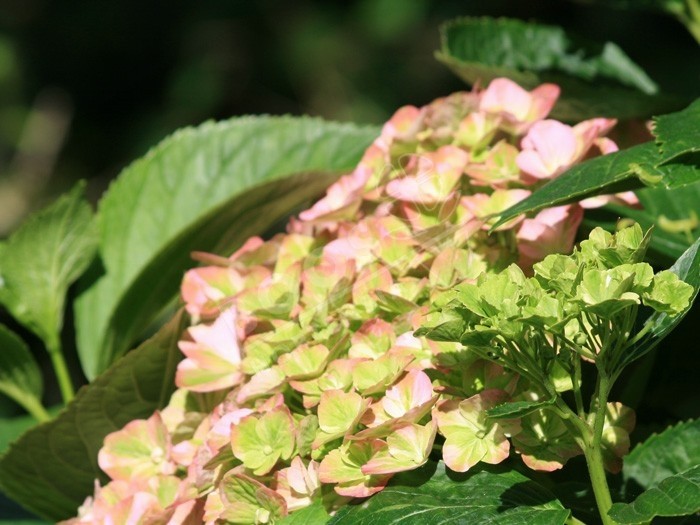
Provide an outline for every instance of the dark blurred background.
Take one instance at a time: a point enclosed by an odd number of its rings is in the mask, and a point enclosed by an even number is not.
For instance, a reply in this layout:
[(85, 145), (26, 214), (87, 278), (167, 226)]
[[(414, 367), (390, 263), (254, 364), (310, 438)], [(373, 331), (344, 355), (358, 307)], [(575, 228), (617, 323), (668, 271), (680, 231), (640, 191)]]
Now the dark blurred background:
[(332, 119), (381, 124), (399, 105), (422, 104), (464, 86), (432, 57), (439, 44), (438, 28), (441, 22), (462, 15), (502, 15), (562, 25), (591, 39), (614, 40), (662, 86), (677, 92), (697, 88), (700, 63), (697, 45), (677, 21), (660, 13), (616, 11), (566, 0), (359, 0), (346, 2), (209, 0), (0, 0), (0, 236), (4, 236), (31, 210), (42, 205), (81, 178), (89, 179), (89, 196), (96, 201), (118, 171), (177, 128), (208, 120), (254, 113), (312, 114)]

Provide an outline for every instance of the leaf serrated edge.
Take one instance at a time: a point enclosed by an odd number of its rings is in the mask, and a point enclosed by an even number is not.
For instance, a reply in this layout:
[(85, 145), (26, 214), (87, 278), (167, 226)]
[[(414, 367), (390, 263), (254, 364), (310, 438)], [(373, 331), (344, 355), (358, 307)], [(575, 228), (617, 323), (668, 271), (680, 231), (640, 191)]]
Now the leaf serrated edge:
[(175, 131), (150, 148), (146, 153), (122, 169), (116, 178), (111, 181), (99, 204), (97, 216), (99, 227), (100, 223), (100, 211), (103, 204), (115, 187), (119, 187), (129, 181), (125, 174), (151, 161), (172, 145), (172, 144), (204, 132), (223, 131), (234, 126), (250, 124), (268, 120), (286, 122), (314, 122), (325, 125), (337, 126), (342, 130), (352, 130), (360, 132), (376, 130), (376, 126), (368, 125), (358, 125), (354, 123), (323, 119), (319, 117), (301, 116), (295, 116), (290, 114), (276, 115), (265, 114), (257, 115), (250, 114), (223, 120), (208, 120), (198, 125), (186, 126)]
[(644, 441), (637, 443), (630, 453), (626, 456), (625, 460), (626, 459), (634, 455), (637, 451), (639, 449), (654, 442), (666, 432), (673, 431), (683, 426), (689, 425), (700, 421), (700, 419), (695, 418), (684, 421), (680, 421), (675, 424), (668, 425), (665, 429), (655, 432), (649, 435)]

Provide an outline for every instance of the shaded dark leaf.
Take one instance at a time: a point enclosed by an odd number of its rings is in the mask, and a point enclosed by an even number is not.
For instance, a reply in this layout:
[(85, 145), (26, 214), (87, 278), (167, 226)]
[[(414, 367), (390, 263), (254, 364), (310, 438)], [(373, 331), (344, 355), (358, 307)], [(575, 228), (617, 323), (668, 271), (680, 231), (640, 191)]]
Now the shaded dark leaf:
[(0, 488), (10, 497), (28, 509), (47, 519), (58, 520), (73, 516), (85, 497), (93, 493), (95, 479), (105, 479), (97, 464), (97, 454), (106, 435), (119, 429), (131, 420), (149, 417), (153, 411), (166, 405), (174, 388), (173, 381), (176, 366), (181, 357), (176, 343), (185, 325), (185, 315), (179, 314), (157, 334), (116, 363), (91, 384), (82, 388), (72, 402), (53, 420), (31, 429), (12, 445), (0, 461)]
[(563, 95), (551, 114), (558, 119), (573, 121), (599, 116), (625, 117), (644, 116), (678, 107), (678, 102), (659, 95), (657, 86), (640, 67), (633, 62), (617, 45), (611, 42), (600, 44), (574, 39), (559, 27), (525, 22), (513, 19), (472, 18), (466, 17), (449, 22), (441, 28), (442, 46), (436, 57), (470, 85), (479, 82), (483, 85), (498, 77), (507, 77), (529, 89), (546, 82), (552, 82), (561, 86)]

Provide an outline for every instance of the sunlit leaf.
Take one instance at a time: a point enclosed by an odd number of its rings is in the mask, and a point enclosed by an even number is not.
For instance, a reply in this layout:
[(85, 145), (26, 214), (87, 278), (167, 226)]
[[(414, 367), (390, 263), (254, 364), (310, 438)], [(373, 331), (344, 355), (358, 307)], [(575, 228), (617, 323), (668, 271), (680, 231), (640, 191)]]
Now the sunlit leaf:
[(658, 434), (653, 435), (635, 447), (628, 456), (624, 457), (623, 472), (625, 482), (628, 486), (634, 483), (645, 489), (655, 486), (664, 479), (684, 471), (700, 463), (700, 420), (690, 420), (669, 428)]
[(327, 523), (330, 518), (330, 516), (320, 501), (316, 501), (311, 505), (290, 514), (279, 522), (279, 525), (323, 525)]
[(340, 509), (329, 523), (333, 525), (422, 525), (428, 523), (489, 523), (493, 525), (513, 525), (527, 523), (531, 525), (563, 525), (570, 513), (544, 488), (515, 471), (493, 473), (487, 470), (478, 470), (464, 474), (456, 474), (446, 470), (443, 463), (429, 463), (422, 468), (395, 476), (388, 487), (362, 505), (347, 505)]
[(82, 282), (85, 290), (76, 301), (77, 332), (81, 362), (88, 377), (92, 378), (125, 351), (176, 294), (184, 270), (193, 265), (189, 255), (193, 250), (228, 254), (250, 236), (261, 232), (305, 201), (320, 193), (338, 174), (353, 168), (363, 151), (377, 134), (377, 129), (325, 122), (318, 119), (283, 117), (246, 117), (179, 131), (127, 168), (110, 188), (99, 206), (100, 252), (102, 267), (96, 267)]
[(83, 272), (93, 258), (97, 242), (97, 234), (90, 207), (83, 197), (83, 184), (79, 184), (70, 192), (61, 197), (53, 204), (29, 218), (8, 240), (0, 251), (0, 302), (5, 305), (15, 318), (43, 339), (47, 345), (55, 346), (62, 327), (65, 296), (68, 288)]
[[(576, 165), (503, 213), (494, 228), (523, 213), (531, 213), (549, 207), (556, 206), (593, 196), (649, 186), (669, 189), (697, 184), (700, 180), (700, 158), (697, 154), (700, 144), (700, 99), (684, 110), (657, 118), (653, 131), (656, 136), (656, 142), (648, 142), (610, 154), (597, 157)], [(679, 132), (670, 131), (678, 127)]]

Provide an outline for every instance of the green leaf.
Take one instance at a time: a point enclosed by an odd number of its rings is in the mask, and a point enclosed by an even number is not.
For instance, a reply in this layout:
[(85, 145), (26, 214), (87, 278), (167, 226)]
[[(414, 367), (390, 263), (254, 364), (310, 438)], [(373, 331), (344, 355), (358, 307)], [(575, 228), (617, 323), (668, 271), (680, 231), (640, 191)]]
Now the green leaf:
[[(644, 185), (668, 189), (686, 187), (700, 183), (700, 158), (697, 154), (700, 144), (700, 99), (684, 110), (657, 118), (653, 131), (656, 136), (656, 142), (648, 142), (610, 154), (597, 157), (574, 166), (536, 191), (529, 197), (511, 207), (502, 213), (494, 228), (523, 213), (530, 213), (593, 196), (640, 188)], [(626, 213), (624, 208), (617, 208), (627, 215), (634, 216), (635, 210)], [(678, 133), (672, 130), (676, 127), (680, 129)]]
[(676, 327), (691, 309), (700, 289), (700, 238), (676, 261), (669, 270), (674, 273), (682, 280), (693, 287), (693, 292), (689, 300), (689, 307), (683, 312), (673, 317), (661, 312), (653, 312), (644, 323), (644, 327), (650, 332), (644, 338), (627, 350), (621, 366), (626, 366), (650, 351), (655, 347)]
[(635, 524), (648, 522), (658, 516), (683, 516), (700, 512), (700, 464), (681, 473), (667, 478), (660, 482), (658, 486), (652, 488), (641, 494), (636, 500), (629, 504), (621, 503), (615, 503), (609, 512), (610, 516), (617, 522), (621, 524)]
[(568, 481), (558, 480), (554, 483), (551, 489), (564, 506), (572, 512), (576, 519), (569, 520), (571, 523), (588, 524), (597, 523), (600, 519), (592, 488), (589, 482), (583, 481), (587, 478), (581, 471), (579, 476), (569, 474)]
[(438, 341), (445, 341), (450, 342), (455, 341), (459, 341), (467, 328), (467, 324), (462, 319), (455, 319), (443, 323), (433, 327), (422, 327), (414, 332), (414, 336), (428, 336), (431, 340)]
[(700, 463), (700, 419), (680, 423), (658, 434), (654, 434), (642, 443), (636, 446), (624, 460), (623, 475), (626, 484), (635, 483), (644, 489), (652, 488), (664, 479), (684, 471)]
[[(21, 415), (23, 416), (7, 417), (0, 418), (0, 457), (9, 448), (10, 444), (16, 440), (26, 431), (38, 424), (37, 419), (30, 415)], [(58, 414), (62, 408), (61, 404), (46, 410), (52, 416)]]
[(400, 296), (386, 292), (382, 290), (375, 290), (374, 292), (378, 299), (378, 303), (379, 307), (393, 314), (404, 314), (413, 311), (416, 307), (415, 303)]
[(522, 417), (544, 407), (552, 404), (555, 402), (555, 398), (551, 398), (553, 399), (534, 401), (517, 401), (504, 403), (487, 410), (487, 416), (492, 419), (498, 419), (517, 418)]
[(330, 516), (320, 501), (315, 501), (313, 504), (290, 514), (279, 522), (279, 525), (323, 525), (329, 522)]
[(581, 200), (596, 195), (619, 192), (639, 188), (642, 184), (637, 177), (634, 166), (644, 163), (653, 163), (658, 161), (658, 152), (656, 147), (651, 141), (622, 151), (598, 157), (574, 166), (536, 191), (532, 195), (503, 212), (495, 227), (521, 214), (535, 212), (543, 209)]
[(468, 17), (455, 20), (441, 27), (441, 49), (435, 56), (470, 85), (479, 82), (483, 85), (498, 77), (508, 77), (526, 88), (531, 89), (545, 82), (552, 82), (562, 87), (562, 95), (552, 114), (562, 120), (580, 120), (597, 116), (613, 116), (622, 118), (648, 116), (655, 111), (663, 110), (673, 103), (669, 98), (658, 95), (658, 88), (651, 78), (612, 41), (601, 44), (574, 40), (559, 27), (525, 22), (513, 19), (473, 18)]
[[(0, 457), (7, 450), (11, 443), (20, 437), (26, 431), (37, 424), (37, 420), (33, 417), (29, 415), (0, 418)], [(19, 525), (23, 524), (32, 525), (49, 525), (48, 521), (33, 520), (34, 516), (31, 515), (14, 502), (6, 498), (4, 494), (0, 491), (0, 524), (5, 525)], [(48, 411), (53, 415), (59, 412), (61, 407), (54, 407)]]
[(494, 525), (512, 525), (526, 523), (530, 525), (563, 525), (570, 514), (550, 492), (521, 474), (514, 471), (495, 473), (485, 469), (474, 469), (467, 474), (457, 474), (445, 469), (441, 461), (438, 465), (431, 463), (414, 471), (397, 475), (384, 490), (361, 505), (348, 505), (341, 508), (329, 523), (333, 525), (380, 525), (442, 523), (488, 523)]
[(84, 271), (93, 258), (97, 243), (97, 236), (90, 206), (83, 198), (84, 184), (78, 184), (73, 190), (59, 198), (56, 202), (32, 216), (8, 239), (0, 253), (0, 300), (16, 319), (39, 336), (50, 347), (55, 347), (62, 327), (65, 296), (68, 288)]
[(88, 378), (92, 378), (126, 350), (176, 294), (184, 270), (194, 265), (188, 254), (193, 250), (229, 253), (250, 236), (261, 233), (300, 204), (321, 192), (338, 174), (352, 169), (364, 150), (378, 133), (377, 129), (325, 122), (319, 119), (284, 117), (246, 117), (182, 130), (165, 140), (144, 157), (126, 168), (104, 197), (99, 208), (100, 254), (104, 268), (101, 275), (97, 267), (90, 279), (82, 280), (86, 290), (76, 301), (77, 332), (81, 362)]
[(10, 397), (31, 413), (36, 414), (37, 407), (42, 416), (44, 415), (41, 399), (43, 391), (43, 383), (40, 369), (29, 349), (22, 339), (4, 326), (0, 324), (0, 392)]
[(97, 464), (97, 454), (106, 435), (121, 428), (131, 420), (149, 417), (153, 411), (166, 405), (174, 389), (173, 381), (175, 369), (181, 356), (176, 343), (186, 323), (185, 316), (180, 313), (154, 336), (116, 363), (91, 384), (81, 389), (74, 400), (53, 420), (30, 430), (14, 443), (0, 460), (0, 488), (10, 497), (34, 513), (51, 520), (65, 519), (73, 515), (86, 496), (93, 494), (95, 478), (105, 479)]
[(666, 162), (673, 160), (680, 156), (700, 151), (700, 105), (700, 98), (681, 112), (659, 116), (654, 119), (653, 132), (660, 150)]
[(25, 415), (9, 418), (0, 418), (0, 455), (5, 452), (11, 443), (21, 436), (28, 429), (37, 424), (37, 420), (30, 415)]

